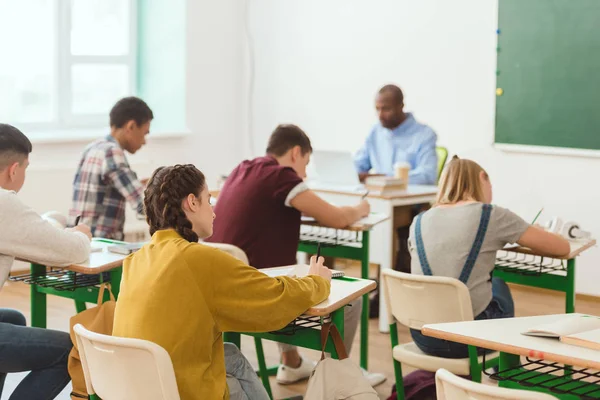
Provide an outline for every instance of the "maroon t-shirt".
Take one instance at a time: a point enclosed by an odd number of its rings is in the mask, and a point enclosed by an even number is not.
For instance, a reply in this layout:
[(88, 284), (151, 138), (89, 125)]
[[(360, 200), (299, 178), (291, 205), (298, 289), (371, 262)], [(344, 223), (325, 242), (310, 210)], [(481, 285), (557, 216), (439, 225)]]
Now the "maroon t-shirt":
[(286, 206), (285, 202), (290, 192), (303, 181), (292, 168), (279, 165), (270, 155), (243, 162), (235, 168), (226, 181), (218, 197), (214, 212), (216, 216), (213, 234), (207, 241), (211, 242), (232, 244), (242, 249), (248, 257), (251, 266), (262, 268), (295, 264), (301, 221), (301, 213), (290, 206)]

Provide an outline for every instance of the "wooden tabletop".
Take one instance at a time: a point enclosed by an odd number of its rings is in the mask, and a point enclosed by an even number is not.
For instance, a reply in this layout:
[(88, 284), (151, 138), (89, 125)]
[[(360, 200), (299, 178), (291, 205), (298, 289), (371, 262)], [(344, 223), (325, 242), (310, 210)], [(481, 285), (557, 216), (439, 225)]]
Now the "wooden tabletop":
[[(433, 196), (437, 195), (438, 190), (437, 186), (431, 185), (408, 185), (407, 189), (390, 192), (381, 193), (381, 192), (370, 191), (366, 198), (371, 198), (391, 200), (424, 196)], [(337, 190), (334, 188), (330, 189), (318, 188), (310, 189), (316, 192), (346, 195), (361, 197), (364, 195), (364, 191), (351, 191)], [(220, 190), (216, 189), (209, 192), (212, 197), (216, 198), (219, 196)]]
[[(322, 302), (312, 307), (305, 312), (305, 315), (314, 316), (326, 316), (346, 305), (363, 295), (375, 289), (377, 285), (375, 281), (349, 277), (332, 279), (330, 294), (329, 298)], [(284, 276), (296, 266), (294, 265), (289, 266), (261, 269), (260, 271), (270, 276)]]
[(559, 314), (553, 315), (460, 322), (425, 325), (421, 331), (424, 335), (508, 353), (538, 359), (552, 361), (564, 364), (600, 370), (600, 352), (586, 348), (562, 343), (556, 338), (535, 337), (523, 335), (521, 333), (537, 326), (553, 322), (566, 317), (583, 314)]
[[(375, 191), (370, 191), (366, 198), (369, 198), (391, 200), (427, 196), (435, 196), (438, 192), (437, 186), (431, 185), (411, 185), (409, 184), (407, 188), (402, 190), (387, 192), (383, 193)], [(337, 190), (334, 188), (331, 189), (317, 188), (312, 190), (319, 192), (333, 194), (340, 194), (361, 197), (363, 196), (364, 192), (350, 191)]]
[[(578, 240), (569, 240), (571, 250), (569, 254), (565, 256), (561, 257), (552, 257), (550, 258), (567, 260), (575, 258), (583, 252), (592, 247), (596, 245), (596, 239), (580, 239)], [(508, 247), (501, 251), (506, 251), (524, 254), (534, 255), (539, 256), (536, 252), (529, 248), (518, 246)]]
[[(384, 214), (378, 213), (371, 213), (370, 215), (356, 222), (348, 227), (342, 228), (342, 230), (359, 232), (371, 230), (374, 226), (389, 219), (390, 217)], [(313, 226), (335, 229), (322, 224), (317, 221), (313, 218), (303, 216), (301, 221), (302, 225)]]
[[(92, 250), (97, 250), (91, 252), (89, 259), (82, 263), (68, 266), (56, 267), (80, 273), (89, 274), (98, 274), (122, 266), (122, 261), (126, 256), (122, 254), (114, 253), (108, 251), (107, 247), (114, 244), (122, 244), (127, 242), (106, 239), (94, 238), (92, 241)], [(31, 262), (32, 261), (23, 259), (19, 261)], [(47, 265), (47, 267), (53, 267), (55, 266)]]

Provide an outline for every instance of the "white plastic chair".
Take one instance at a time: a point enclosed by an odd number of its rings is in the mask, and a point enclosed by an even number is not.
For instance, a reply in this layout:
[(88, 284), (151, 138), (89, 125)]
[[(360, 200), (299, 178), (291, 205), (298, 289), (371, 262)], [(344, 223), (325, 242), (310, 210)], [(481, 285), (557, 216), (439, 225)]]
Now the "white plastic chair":
[(166, 350), (160, 346), (149, 341), (138, 339), (113, 337), (92, 332), (86, 329), (80, 324), (75, 324), (74, 329), (87, 389), (89, 395), (97, 395), (103, 400), (139, 399), (150, 400), (180, 400), (173, 366), (170, 357)]
[(236, 246), (230, 244), (218, 243), (206, 242), (202, 242), (202, 244), (219, 249), (225, 252), (238, 259), (246, 264), (250, 263), (247, 256), (243, 250)]
[[(387, 269), (382, 272), (383, 283), (385, 287), (386, 299), (390, 328), (397, 391), (399, 400), (404, 399), (403, 382), (401, 364), (405, 364), (418, 369), (434, 372), (441, 368), (449, 370), (458, 375), (470, 375), (474, 381), (481, 382), (481, 364), (484, 356), (477, 356), (476, 348), (469, 345), (469, 358), (459, 359), (452, 359), (433, 356), (423, 353), (414, 342), (399, 344), (398, 339), (396, 321), (407, 327), (419, 330), (426, 324), (466, 321), (474, 320), (469, 289), (457, 279), (447, 277), (414, 275)], [(498, 352), (486, 355), (486, 368), (497, 365)]]
[(438, 400), (556, 400), (556, 397), (548, 394), (532, 391), (502, 388), (476, 383), (459, 377), (444, 369), (439, 369), (436, 373), (436, 391)]

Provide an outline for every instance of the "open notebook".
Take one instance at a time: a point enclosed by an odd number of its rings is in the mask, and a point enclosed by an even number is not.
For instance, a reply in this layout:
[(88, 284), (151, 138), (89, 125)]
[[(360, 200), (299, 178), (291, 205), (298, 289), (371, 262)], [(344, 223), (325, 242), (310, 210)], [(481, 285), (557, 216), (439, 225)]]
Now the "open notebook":
[[(308, 275), (309, 265), (297, 265), (284, 268), (273, 270), (260, 270), (269, 276), (274, 277), (280, 276), (299, 277), (303, 277)], [(342, 277), (346, 274), (342, 271), (332, 270), (332, 277), (335, 278)]]
[(564, 317), (554, 322), (534, 327), (522, 333), (523, 335), (557, 338), (564, 343), (600, 350), (600, 317), (583, 315), (565, 315)]

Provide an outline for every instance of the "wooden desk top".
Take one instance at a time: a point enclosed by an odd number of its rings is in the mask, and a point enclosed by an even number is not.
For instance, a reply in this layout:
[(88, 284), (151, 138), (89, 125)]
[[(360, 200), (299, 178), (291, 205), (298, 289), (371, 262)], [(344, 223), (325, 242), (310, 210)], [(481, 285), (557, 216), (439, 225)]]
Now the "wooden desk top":
[[(382, 193), (373, 191), (368, 193), (367, 198), (373, 198), (389, 200), (426, 196), (433, 196), (437, 195), (438, 190), (437, 186), (429, 185), (409, 185), (407, 189), (391, 192)], [(346, 195), (358, 197), (362, 197), (365, 192), (349, 191), (337, 190), (334, 188), (330, 189), (316, 188), (314, 189), (310, 189), (316, 192)], [(221, 190), (211, 190), (210, 193), (211, 197), (217, 198)]]
[[(122, 254), (114, 253), (108, 251), (107, 248), (110, 245), (127, 242), (113, 241), (105, 239), (94, 238), (92, 241), (92, 249), (100, 247), (101, 251), (92, 251), (90, 254), (90, 258), (85, 262), (80, 264), (76, 264), (64, 267), (58, 267), (72, 271), (85, 274), (98, 274), (122, 266), (122, 261), (126, 256)], [(21, 261), (32, 262), (27, 260), (23, 260)]]
[(512, 318), (424, 325), (422, 334), (429, 336), (517, 355), (529, 357), (535, 359), (542, 359), (570, 365), (600, 370), (600, 352), (586, 348), (562, 343), (556, 338), (535, 337), (523, 335), (520, 333), (543, 324), (550, 323), (559, 319), (578, 314), (559, 314), (530, 317)]
[[(437, 186), (429, 185), (408, 185), (407, 189), (390, 192), (381, 193), (381, 192), (370, 191), (366, 198), (390, 200), (405, 199), (423, 196), (436, 196), (438, 192)], [(337, 190), (334, 188), (331, 189), (317, 188), (312, 191), (333, 194), (340, 194), (359, 197), (362, 197), (364, 193), (353, 191), (345, 191)]]
[[(323, 316), (328, 315), (353, 301), (363, 295), (375, 289), (377, 285), (375, 281), (350, 277), (332, 279), (331, 284), (331, 289), (329, 298), (319, 304), (312, 307), (306, 311), (305, 315), (314, 316)], [(294, 268), (294, 265), (289, 266), (270, 268), (259, 270), (272, 277), (279, 276), (284, 276)]]
[[(374, 226), (389, 219), (390, 217), (384, 214), (376, 213), (371, 213), (370, 215), (356, 222), (350, 226), (342, 229), (342, 230), (359, 232), (371, 230)], [(302, 225), (323, 227), (326, 228), (331, 228), (321, 224), (313, 218), (309, 217), (302, 217)]]
[[(550, 258), (567, 260), (572, 259), (579, 255), (583, 252), (592, 247), (596, 245), (596, 239), (581, 239), (579, 240), (570, 240), (569, 242), (571, 246), (571, 251), (568, 255), (561, 257), (548, 257)], [(534, 255), (539, 255), (529, 248), (517, 246), (515, 247), (508, 247), (499, 251), (505, 251), (525, 254)]]

